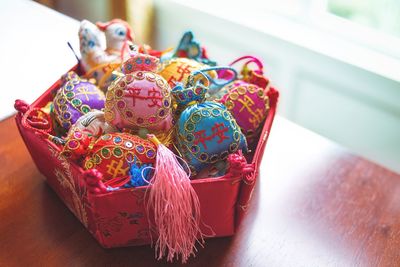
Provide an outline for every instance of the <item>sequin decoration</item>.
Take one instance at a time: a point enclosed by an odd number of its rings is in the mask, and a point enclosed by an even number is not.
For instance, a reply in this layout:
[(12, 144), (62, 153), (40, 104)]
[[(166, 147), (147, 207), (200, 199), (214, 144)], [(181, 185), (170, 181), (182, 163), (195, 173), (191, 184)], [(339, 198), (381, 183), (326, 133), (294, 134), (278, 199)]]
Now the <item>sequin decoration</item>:
[(210, 166), (226, 159), (229, 154), (237, 151), (238, 149), (247, 150), (247, 143), (240, 129), (235, 120), (223, 104), (209, 101), (201, 103), (195, 102), (204, 100), (205, 92), (206, 88), (198, 84), (196, 86), (183, 88), (182, 86), (177, 86), (171, 91), (179, 104), (186, 105), (181, 114), (177, 122), (176, 137), (178, 150), (190, 166), (193, 175), (197, 174), (202, 168)]
[(172, 125), (171, 99), (170, 88), (167, 82), (159, 75), (155, 73), (146, 71), (137, 71), (132, 73), (122, 76), (113, 82), (106, 95), (105, 114), (106, 121), (115, 126), (121, 129), (126, 128), (137, 130), (141, 128), (145, 128), (151, 131), (168, 131)]
[(236, 120), (242, 131), (245, 135), (248, 142), (253, 141), (253, 138), (258, 134), (263, 123), (268, 113), (269, 107), (269, 99), (267, 95), (267, 89), (264, 89), (256, 85), (239, 80), (238, 80), (222, 89), (226, 92), (218, 101), (224, 104)]
[(85, 79), (81, 78), (74, 72), (70, 72), (62, 77), (63, 84), (58, 91), (53, 101), (54, 110), (53, 110), (55, 119), (63, 128), (67, 130), (83, 115), (88, 113), (93, 109), (100, 109), (104, 108), (105, 98), (104, 93), (92, 83)]
[(155, 57), (146, 54), (138, 53), (137, 54), (133, 54), (130, 58), (125, 61), (122, 66), (122, 71), (124, 74), (128, 74), (133, 72), (136, 71), (148, 71), (155, 72), (157, 69), (159, 61), (159, 59)]
[[(193, 71), (202, 69), (203, 68), (209, 67), (209, 66), (198, 62), (192, 59), (184, 58), (173, 58), (162, 63), (159, 73), (168, 83), (172, 88), (178, 83), (186, 83), (189, 76)], [(216, 77), (215, 71), (208, 72), (211, 77)], [(208, 81), (201, 77), (203, 84), (207, 85)]]
[(103, 173), (103, 178), (105, 182), (113, 178), (129, 175), (129, 171), (134, 163), (139, 168), (144, 164), (154, 164), (156, 155), (156, 146), (151, 142), (134, 135), (123, 133), (115, 133), (111, 134), (106, 134), (99, 138), (94, 144), (85, 162), (85, 168), (88, 169), (95, 168)]
[(81, 160), (85, 157), (88, 152), (88, 149), (93, 139), (93, 136), (91, 136), (83, 132), (83, 131), (76, 127), (72, 127), (69, 132), (65, 140), (65, 143), (63, 148), (61, 152), (61, 155), (70, 160), (76, 161), (80, 161)]

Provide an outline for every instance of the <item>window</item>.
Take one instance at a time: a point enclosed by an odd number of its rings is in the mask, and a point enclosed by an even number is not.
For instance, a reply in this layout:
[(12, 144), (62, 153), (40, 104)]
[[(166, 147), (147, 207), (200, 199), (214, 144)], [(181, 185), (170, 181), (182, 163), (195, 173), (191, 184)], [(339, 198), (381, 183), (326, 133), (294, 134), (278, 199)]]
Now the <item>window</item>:
[(308, 27), (328, 33), (343, 39), (400, 60), (400, 0), (282, 0), (278, 1), (272, 0), (251, 0), (250, 2), (255, 10), (261, 8), (266, 12), (273, 13), (285, 17), (298, 24), (302, 24)]
[(327, 5), (327, 10), (331, 13), (359, 24), (364, 25), (395, 36), (400, 37), (400, 2), (397, 0), (328, 0)]

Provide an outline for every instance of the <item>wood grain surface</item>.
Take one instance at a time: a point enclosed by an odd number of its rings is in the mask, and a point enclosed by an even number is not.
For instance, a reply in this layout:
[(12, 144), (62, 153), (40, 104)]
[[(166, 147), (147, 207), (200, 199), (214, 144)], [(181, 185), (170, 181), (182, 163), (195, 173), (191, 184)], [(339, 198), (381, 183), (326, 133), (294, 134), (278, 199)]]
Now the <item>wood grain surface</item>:
[[(197, 257), (191, 260), (187, 266), (393, 266), (400, 266), (400, 176), (360, 157), (354, 155), (337, 145), (277, 116), (266, 149), (256, 190), (246, 217), (235, 236), (228, 238), (208, 239), (205, 248), (200, 248)], [(13, 117), (0, 123), (0, 266), (171, 266), (176, 265), (154, 260), (153, 249), (148, 246), (108, 249), (102, 249), (45, 182), (43, 177), (36, 168), (19, 135)]]

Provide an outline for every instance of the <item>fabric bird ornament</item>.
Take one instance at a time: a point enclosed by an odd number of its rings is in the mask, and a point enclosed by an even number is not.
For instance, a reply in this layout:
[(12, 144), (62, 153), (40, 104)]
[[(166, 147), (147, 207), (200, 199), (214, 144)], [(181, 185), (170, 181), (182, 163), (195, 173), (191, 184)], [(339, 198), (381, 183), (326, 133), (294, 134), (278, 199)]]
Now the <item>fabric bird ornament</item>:
[(209, 59), (206, 51), (205, 47), (201, 47), (200, 43), (195, 39), (192, 31), (186, 31), (181, 38), (177, 46), (174, 50), (169, 52), (163, 53), (160, 59), (162, 63), (163, 62), (167, 61), (174, 58), (186, 58), (191, 59), (209, 66), (217, 66), (216, 62)]
[(119, 19), (114, 19), (105, 23), (98, 22), (96, 25), (86, 20), (81, 21), (79, 32), (81, 58), (82, 67), (86, 74), (85, 78), (94, 78), (100, 88), (104, 91), (106, 91), (108, 86), (116, 77), (113, 73), (128, 56), (129, 58), (130, 45), (134, 41), (133, 31), (127, 22)]

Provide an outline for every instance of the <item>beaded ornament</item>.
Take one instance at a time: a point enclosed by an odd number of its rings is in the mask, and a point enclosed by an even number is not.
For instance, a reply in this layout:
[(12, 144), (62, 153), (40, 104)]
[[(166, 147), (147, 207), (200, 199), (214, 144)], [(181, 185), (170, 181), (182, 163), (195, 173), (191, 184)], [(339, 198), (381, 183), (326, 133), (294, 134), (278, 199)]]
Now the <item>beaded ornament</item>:
[(177, 148), (190, 167), (193, 175), (197, 174), (202, 168), (217, 165), (218, 162), (226, 160), (229, 154), (233, 153), (240, 149), (247, 150), (247, 146), (246, 141), (240, 129), (235, 120), (223, 104), (210, 101), (204, 101), (207, 88), (198, 81), (194, 84), (195, 76), (200, 73), (195, 73), (190, 77), (186, 86), (178, 85), (171, 91), (179, 106), (183, 106), (184, 108), (177, 121), (176, 138)]
[[(80, 162), (87, 154), (89, 150), (91, 143), (95, 140), (93, 136), (89, 135), (81, 130), (73, 127), (70, 130), (67, 136), (62, 142), (63, 147), (62, 148), (61, 155), (68, 159), (73, 161)], [(57, 139), (50, 139), (55, 143), (60, 141)], [(57, 137), (52, 137), (55, 138)]]
[[(172, 89), (177, 83), (181, 83), (185, 84), (188, 78), (192, 72), (198, 70), (209, 67), (209, 66), (192, 59), (184, 58), (173, 58), (166, 61), (161, 64), (158, 72), (168, 83)], [(199, 79), (201, 79), (203, 84), (207, 84), (208, 80), (202, 76), (198, 76)], [(215, 77), (216, 75), (215, 71), (210, 71), (208, 76)]]
[(171, 100), (170, 88), (167, 82), (159, 75), (153, 72), (157, 67), (158, 59), (148, 55), (140, 54), (136, 54), (123, 63), (122, 70), (125, 72), (111, 84), (106, 94), (105, 117), (106, 121), (120, 129), (127, 128), (135, 130), (139, 130), (144, 128), (150, 131), (168, 131), (172, 126), (172, 113), (171, 109), (172, 105)]
[[(249, 60), (245, 64), (242, 70), (240, 79), (224, 87), (218, 94), (223, 95), (219, 97), (218, 102), (223, 103), (231, 113), (236, 120), (242, 131), (245, 135), (249, 143), (252, 142), (259, 132), (268, 113), (269, 108), (269, 99), (267, 94), (269, 89), (269, 80), (263, 76), (262, 65), (258, 59), (251, 57), (243, 57), (234, 62), (230, 65), (245, 59)], [(252, 70), (247, 67), (249, 63), (256, 63), (259, 69), (257, 70)]]
[(103, 174), (103, 180), (106, 181), (116, 178), (128, 176), (131, 168), (132, 164), (136, 164), (140, 168), (144, 164), (154, 164), (156, 156), (157, 150), (156, 146), (150, 141), (141, 138), (137, 136), (125, 133), (114, 133), (110, 134), (106, 134), (100, 137), (92, 146), (84, 165), (86, 169), (90, 169), (95, 168)]
[(67, 130), (83, 115), (89, 112), (93, 109), (101, 110), (104, 107), (105, 99), (104, 93), (90, 81), (79, 77), (76, 73), (71, 71), (62, 77), (63, 84), (57, 92), (53, 102), (53, 110), (56, 120), (63, 128)]

